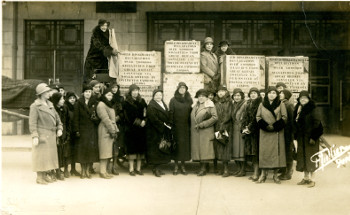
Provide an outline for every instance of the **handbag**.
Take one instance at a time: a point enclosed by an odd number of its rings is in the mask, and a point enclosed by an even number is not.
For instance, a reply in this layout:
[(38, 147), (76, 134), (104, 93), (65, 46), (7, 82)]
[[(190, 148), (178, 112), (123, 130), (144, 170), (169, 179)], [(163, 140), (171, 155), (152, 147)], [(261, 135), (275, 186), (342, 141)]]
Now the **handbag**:
[(174, 142), (172, 137), (170, 138), (166, 138), (163, 136), (160, 141), (159, 145), (159, 149), (162, 153), (167, 154), (171, 154), (175, 151), (176, 147), (176, 143)]

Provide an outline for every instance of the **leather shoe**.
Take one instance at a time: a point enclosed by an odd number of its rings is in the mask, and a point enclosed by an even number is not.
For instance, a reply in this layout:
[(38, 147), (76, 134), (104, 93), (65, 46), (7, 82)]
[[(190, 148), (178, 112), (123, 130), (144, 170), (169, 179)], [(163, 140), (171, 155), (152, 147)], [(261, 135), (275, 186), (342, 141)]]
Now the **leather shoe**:
[(128, 173), (130, 174), (128, 175), (132, 176), (136, 176), (135, 171), (132, 171)]
[(180, 171), (181, 171), (181, 174), (186, 175), (187, 175), (187, 173), (184, 167), (182, 167)]
[(316, 184), (314, 181), (310, 181), (308, 185), (306, 186), (309, 188), (315, 187), (315, 183)]
[(81, 174), (75, 170), (72, 170), (70, 171), (71, 175), (77, 176), (81, 176)]
[(298, 182), (297, 185), (306, 185), (310, 184), (311, 181), (306, 179), (302, 179), (302, 181)]
[(157, 177), (161, 177), (161, 174), (159, 170), (157, 169), (153, 169), (152, 171), (155, 176)]
[(144, 175), (142, 171), (140, 170), (141, 171), (136, 170), (135, 173), (139, 175)]
[(100, 177), (106, 179), (110, 179), (113, 178), (106, 173), (100, 173)]

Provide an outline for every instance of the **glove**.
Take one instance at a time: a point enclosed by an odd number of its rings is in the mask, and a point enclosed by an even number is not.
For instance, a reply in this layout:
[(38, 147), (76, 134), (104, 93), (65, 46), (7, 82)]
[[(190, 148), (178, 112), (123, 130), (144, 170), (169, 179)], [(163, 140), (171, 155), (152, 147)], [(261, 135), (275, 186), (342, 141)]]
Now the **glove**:
[(32, 140), (33, 146), (37, 146), (39, 143), (39, 138), (38, 137), (34, 137)]
[(62, 136), (62, 130), (58, 130), (57, 133), (58, 138), (59, 137)]
[(80, 133), (78, 132), (76, 132), (76, 137), (80, 138), (78, 137), (80, 137)]
[(309, 141), (310, 145), (315, 145), (315, 141), (312, 139), (310, 139), (310, 143)]
[(142, 120), (140, 126), (143, 127), (146, 125), (146, 121)]
[(274, 131), (274, 129), (273, 125), (268, 125), (266, 129), (269, 131)]

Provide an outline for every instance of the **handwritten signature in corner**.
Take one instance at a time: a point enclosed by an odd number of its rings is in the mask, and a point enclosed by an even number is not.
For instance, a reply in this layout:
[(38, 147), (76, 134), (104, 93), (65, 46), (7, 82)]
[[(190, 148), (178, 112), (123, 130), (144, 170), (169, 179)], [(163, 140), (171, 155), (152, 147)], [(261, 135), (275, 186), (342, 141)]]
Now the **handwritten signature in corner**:
[(326, 166), (333, 162), (337, 163), (337, 168), (338, 168), (343, 165), (344, 167), (347, 162), (350, 162), (350, 145), (348, 146), (341, 146), (336, 148), (333, 144), (333, 146), (329, 148), (326, 148), (311, 156), (310, 160), (316, 164), (316, 168), (317, 168), (315, 172), (321, 170), (323, 171)]

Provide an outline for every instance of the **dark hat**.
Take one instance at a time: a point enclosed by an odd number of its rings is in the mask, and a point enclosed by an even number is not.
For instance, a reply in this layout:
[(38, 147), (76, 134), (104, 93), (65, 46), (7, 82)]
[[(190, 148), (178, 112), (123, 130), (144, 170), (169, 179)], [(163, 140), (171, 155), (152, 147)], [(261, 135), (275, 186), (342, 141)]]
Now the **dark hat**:
[(188, 85), (187, 87), (186, 83), (182, 82), (179, 82), (177, 88), (177, 90), (181, 87), (183, 86), (187, 88), (185, 89), (188, 90)]
[(272, 91), (276, 91), (277, 95), (278, 94), (280, 93), (278, 92), (276, 87), (272, 86), (269, 86), (266, 92), (266, 94), (267, 94)]
[(221, 41), (219, 44), (219, 48), (220, 47), (224, 45), (228, 45), (229, 46), (230, 45), (228, 41), (227, 40), (223, 40), (225, 41)]
[(206, 96), (204, 97), (208, 97), (208, 91), (204, 89), (201, 89), (197, 91), (195, 97), (196, 98), (197, 98), (201, 95)]
[(140, 88), (135, 84), (133, 84), (129, 86), (129, 90), (130, 94), (132, 91), (138, 89), (136, 90), (140, 90)]
[(299, 97), (297, 98), (302, 98), (300, 97), (305, 96), (309, 98), (310, 100), (311, 98), (308, 91), (304, 90), (299, 93)]
[(278, 82), (276, 85), (276, 89), (277, 88), (281, 86), (285, 89), (286, 88), (288, 87), (282, 82)]
[(163, 95), (163, 91), (159, 89), (155, 89), (152, 94), (152, 98), (154, 98), (155, 94), (159, 92), (161, 92)]
[(217, 92), (221, 90), (227, 91), (227, 89), (226, 85), (220, 85), (217, 90)]
[(57, 93), (52, 94), (50, 101), (51, 99), (51, 101), (54, 105), (55, 107), (57, 105), (60, 100), (62, 96), (62, 94), (57, 92)]
[(259, 88), (253, 87), (249, 90), (248, 97), (250, 97), (251, 92), (256, 92), (259, 96), (260, 91), (257, 89)]
[(289, 100), (291, 98), (292, 94), (289, 90), (286, 89), (282, 90), (282, 91), (285, 96), (285, 99)]
[(263, 88), (258, 91), (261, 93), (263, 93), (261, 92), (265, 93), (265, 89)]
[(111, 22), (106, 21), (108, 20), (103, 19), (99, 19), (98, 24), (100, 26), (104, 25), (106, 22), (109, 27), (110, 23)]
[(85, 85), (84, 85), (82, 90), (83, 94), (86, 90), (92, 90), (92, 86), (89, 84)]
[(108, 88), (103, 91), (103, 95), (105, 95), (110, 92), (112, 92), (112, 88), (110, 87)]
[(117, 82), (114, 82), (110, 84), (110, 88), (118, 87), (119, 90), (120, 86)]
[(70, 91), (68, 92), (67, 92), (65, 97), (67, 101), (68, 101), (70, 97), (74, 96), (77, 101), (77, 97), (75, 93)]
[(246, 98), (245, 97), (243, 91), (239, 88), (235, 88), (233, 91), (232, 98), (233, 100), (234, 95), (238, 93), (240, 94), (242, 99)]
[(89, 86), (90, 84), (92, 88), (93, 87), (98, 84), (100, 83), (100, 82), (96, 80), (92, 80), (91, 82), (90, 80)]

